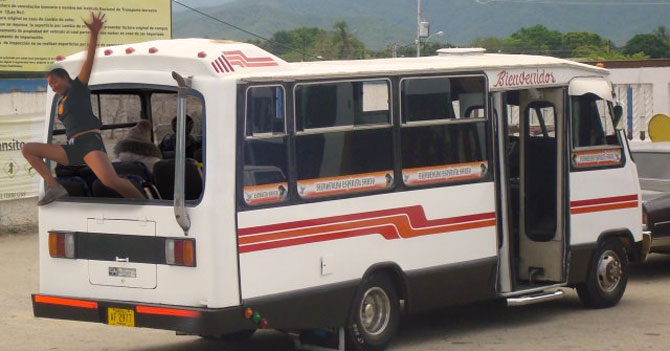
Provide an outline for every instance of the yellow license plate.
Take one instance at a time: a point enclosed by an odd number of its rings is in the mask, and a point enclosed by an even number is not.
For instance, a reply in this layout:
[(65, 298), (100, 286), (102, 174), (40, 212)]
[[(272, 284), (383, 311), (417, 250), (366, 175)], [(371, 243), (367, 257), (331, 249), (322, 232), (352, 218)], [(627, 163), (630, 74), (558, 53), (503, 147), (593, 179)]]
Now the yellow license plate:
[(108, 308), (108, 325), (131, 327), (135, 327), (135, 319), (134, 310), (129, 309), (113, 308)]

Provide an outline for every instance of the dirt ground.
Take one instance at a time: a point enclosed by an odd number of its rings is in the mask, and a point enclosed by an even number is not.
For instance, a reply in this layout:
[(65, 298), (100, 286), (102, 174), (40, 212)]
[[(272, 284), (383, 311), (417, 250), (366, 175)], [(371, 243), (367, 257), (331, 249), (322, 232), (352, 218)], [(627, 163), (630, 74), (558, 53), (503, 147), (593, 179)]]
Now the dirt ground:
[[(557, 301), (523, 307), (509, 308), (493, 303), (483, 303), (459, 307), (411, 317), (403, 323), (402, 328), (388, 350), (511, 350), (670, 350), (670, 256), (653, 255), (648, 263), (631, 267), (631, 277), (626, 293), (618, 306), (600, 311), (583, 308), (574, 291), (568, 290), (565, 298)], [(176, 336), (175, 332), (117, 327), (95, 324), (33, 318), (30, 295), (38, 290), (37, 236), (33, 234), (14, 234), (0, 233), (0, 350), (65, 351), (114, 350), (151, 351), (278, 350), (293, 350), (292, 340), (286, 335), (271, 331), (259, 332), (245, 343), (227, 343), (202, 339), (195, 336)]]

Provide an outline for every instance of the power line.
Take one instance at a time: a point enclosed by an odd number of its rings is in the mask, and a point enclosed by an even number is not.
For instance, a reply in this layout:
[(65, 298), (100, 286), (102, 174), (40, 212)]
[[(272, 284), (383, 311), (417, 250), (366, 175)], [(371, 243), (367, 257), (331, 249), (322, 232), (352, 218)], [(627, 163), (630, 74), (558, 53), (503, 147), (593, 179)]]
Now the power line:
[(579, 6), (670, 6), (670, 2), (651, 1), (637, 2), (628, 2), (606, 1), (572, 1), (550, 0), (475, 0), (475, 2), (480, 4), (499, 3), (505, 3), (528, 4), (533, 5), (537, 4), (546, 5), (556, 5)]
[(222, 24), (229, 26), (242, 32), (272, 44), (276, 44), (292, 51), (302, 52), (302, 50), (289, 45), (271, 40), (260, 35), (220, 19), (210, 15), (190, 6), (183, 3), (178, 0), (171, 0), (171, 1), (188, 9), (203, 16), (211, 19)]

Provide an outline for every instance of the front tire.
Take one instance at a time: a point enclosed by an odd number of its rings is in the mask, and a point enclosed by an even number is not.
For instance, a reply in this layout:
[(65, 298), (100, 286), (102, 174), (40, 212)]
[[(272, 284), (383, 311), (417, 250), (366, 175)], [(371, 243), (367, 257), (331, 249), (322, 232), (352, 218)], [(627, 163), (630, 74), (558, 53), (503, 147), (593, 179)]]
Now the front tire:
[(399, 302), (396, 290), (388, 277), (383, 275), (374, 275), (365, 279), (360, 286), (353, 302), (345, 331), (347, 350), (368, 351), (380, 351), (386, 348), (399, 326)]
[(583, 304), (592, 308), (605, 308), (613, 306), (619, 302), (623, 295), (627, 284), (628, 276), (628, 261), (626, 253), (620, 240), (616, 238), (611, 238), (600, 243), (591, 261), (586, 281), (576, 286), (579, 297)]

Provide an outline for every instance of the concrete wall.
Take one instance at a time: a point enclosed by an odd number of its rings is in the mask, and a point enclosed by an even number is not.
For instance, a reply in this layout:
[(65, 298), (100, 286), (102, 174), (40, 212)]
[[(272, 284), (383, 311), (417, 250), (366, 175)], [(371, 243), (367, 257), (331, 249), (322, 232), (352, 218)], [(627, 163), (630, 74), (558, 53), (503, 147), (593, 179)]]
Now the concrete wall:
[[(44, 112), (46, 107), (46, 92), (7, 92), (5, 93), (0, 93), (0, 122), (15, 119), (20, 116), (24, 117), (28, 115), (39, 116), (44, 116)], [(31, 227), (37, 225), (37, 197), (32, 193), (31, 196), (26, 198), (11, 200), (0, 200), (0, 233), (17, 230), (20, 228)], [(20, 133), (27, 138), (38, 136), (42, 134), (43, 124), (38, 122), (31, 129)], [(13, 153), (12, 156), (19, 163), (21, 158), (20, 153)], [(0, 123), (0, 128), (10, 128), (6, 123)], [(25, 142), (31, 140), (20, 140)], [(35, 179), (35, 184), (39, 180)]]

